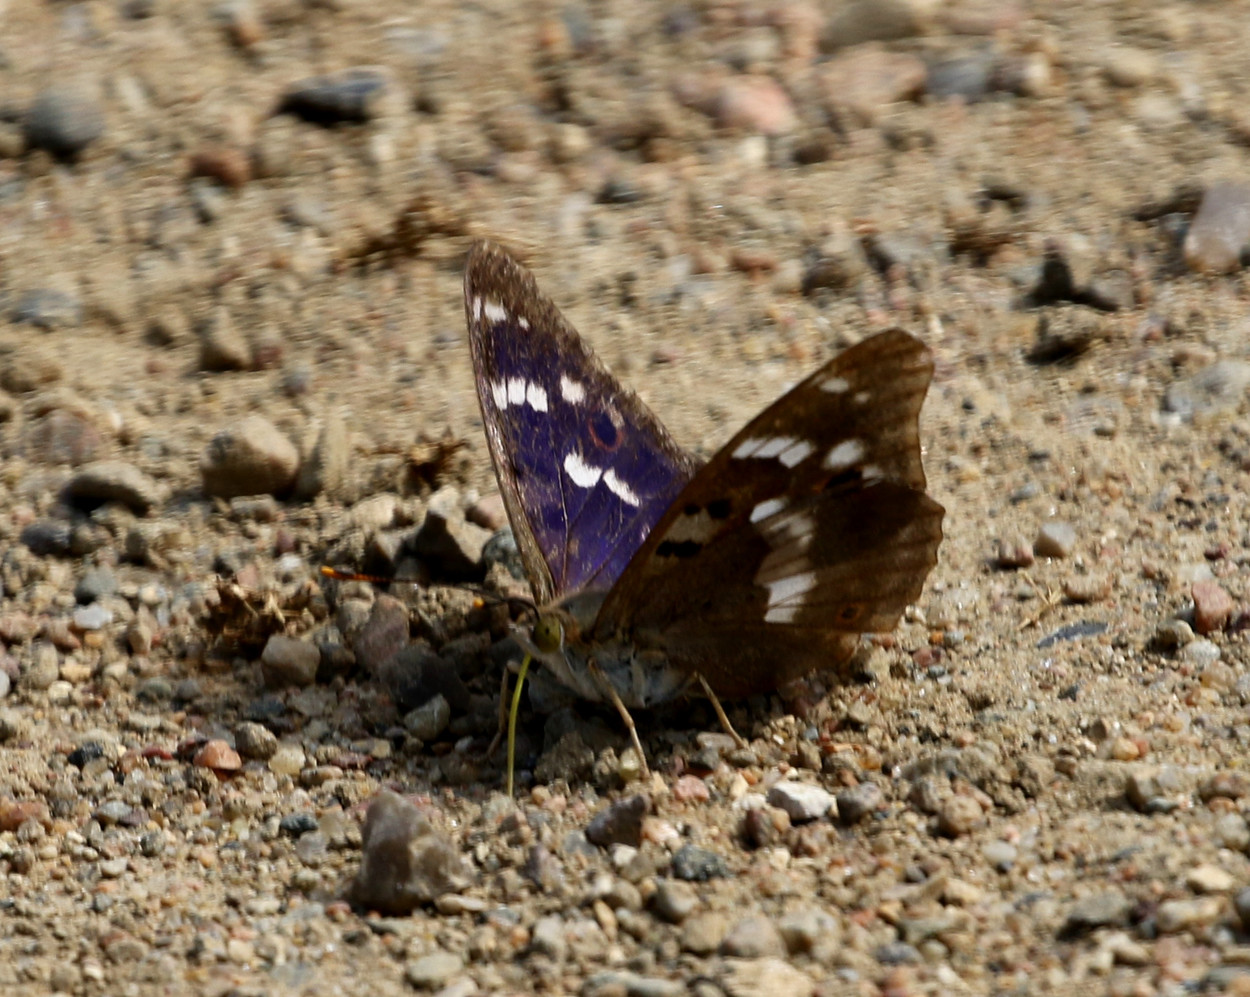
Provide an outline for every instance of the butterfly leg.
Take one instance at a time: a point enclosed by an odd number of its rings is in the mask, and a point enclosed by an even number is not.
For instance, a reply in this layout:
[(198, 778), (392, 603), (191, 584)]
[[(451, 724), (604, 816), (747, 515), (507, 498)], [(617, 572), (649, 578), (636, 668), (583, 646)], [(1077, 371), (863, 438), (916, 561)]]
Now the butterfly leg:
[(509, 708), (509, 673), (511, 669), (511, 664), (504, 666), (501, 679), (500, 703), (497, 730), (485, 753), (486, 760), (492, 758), (502, 742), (507, 729)]
[(597, 663), (593, 659), (588, 662), (588, 669), (598, 682), (617, 711), (627, 729), (634, 748), (637, 753), (641, 763), (642, 776), (644, 780), (650, 779), (650, 772), (645, 753), (641, 744), (634, 720), (617, 693), (614, 687)]
[(737, 733), (725, 712), (721, 703), (709, 684), (702, 674), (698, 674), (697, 677), (702, 689), (715, 711), (724, 731), (731, 737), (739, 748), (748, 747), (748, 742)]

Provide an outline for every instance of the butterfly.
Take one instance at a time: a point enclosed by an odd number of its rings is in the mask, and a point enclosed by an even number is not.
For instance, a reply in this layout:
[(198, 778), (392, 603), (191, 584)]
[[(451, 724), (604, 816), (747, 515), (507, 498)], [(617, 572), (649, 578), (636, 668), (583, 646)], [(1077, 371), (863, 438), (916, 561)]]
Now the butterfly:
[[(835, 668), (850, 658), (862, 634), (891, 631), (937, 561), (944, 508), (927, 495), (917, 420), (933, 371), (932, 355), (918, 339), (898, 329), (879, 333), (838, 354), (754, 418), (704, 464), (678, 446), (648, 407), (606, 369), (522, 264), (498, 244), (482, 241), (472, 246), (465, 266), (464, 293), (469, 342), (486, 437), (503, 500), (535, 600), (535, 620), (516, 632), (523, 649), (581, 698), (615, 704), (642, 754), (628, 711), (676, 699), (700, 683), (712, 697), (736, 698), (772, 691), (814, 670)], [(517, 700), (515, 696), (508, 743), (512, 745)]]

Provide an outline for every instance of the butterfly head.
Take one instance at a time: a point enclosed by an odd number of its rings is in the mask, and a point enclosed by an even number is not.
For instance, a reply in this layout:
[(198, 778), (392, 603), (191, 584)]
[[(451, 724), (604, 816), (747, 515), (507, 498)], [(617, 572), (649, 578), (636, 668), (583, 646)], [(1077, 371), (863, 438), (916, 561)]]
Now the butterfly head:
[(565, 626), (559, 614), (554, 612), (544, 612), (539, 614), (533, 626), (529, 632), (530, 641), (541, 656), (560, 652), (564, 646), (565, 634)]
[(590, 633), (603, 598), (603, 592), (584, 592), (575, 594), (554, 604), (536, 608), (533, 624), (523, 624), (515, 628), (515, 636), (526, 650), (540, 660), (549, 661), (554, 658), (563, 656), (570, 647), (581, 646), (584, 642), (584, 636)]
[(604, 685), (591, 674), (591, 662), (595, 661), (608, 676), (621, 698), (638, 705), (643, 705), (632, 690), (636, 683), (631, 679), (614, 680), (618, 664), (628, 670), (630, 655), (615, 641), (604, 641), (595, 636), (595, 621), (606, 593), (598, 590), (572, 594), (559, 602), (537, 609), (532, 623), (517, 624), (512, 633), (526, 652), (542, 663), (555, 679), (585, 700), (603, 701)]

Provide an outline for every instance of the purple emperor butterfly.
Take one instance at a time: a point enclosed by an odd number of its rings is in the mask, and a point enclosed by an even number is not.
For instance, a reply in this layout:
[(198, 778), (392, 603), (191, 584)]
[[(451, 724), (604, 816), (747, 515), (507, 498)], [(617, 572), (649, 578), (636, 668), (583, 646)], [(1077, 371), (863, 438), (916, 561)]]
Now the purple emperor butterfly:
[(754, 418), (704, 465), (678, 447), (651, 410), (608, 372), (523, 266), (499, 246), (481, 241), (469, 253), (465, 276), (465, 306), (478, 395), (498, 482), (538, 608), (535, 623), (517, 634), (525, 650), (582, 698), (614, 703), (622, 712), (671, 700), (698, 683), (730, 699), (770, 691), (813, 670), (833, 668), (849, 659), (862, 633), (891, 631), (936, 562), (944, 508), (926, 495), (917, 419), (934, 369), (928, 349), (900, 329), (876, 334), (835, 357)]

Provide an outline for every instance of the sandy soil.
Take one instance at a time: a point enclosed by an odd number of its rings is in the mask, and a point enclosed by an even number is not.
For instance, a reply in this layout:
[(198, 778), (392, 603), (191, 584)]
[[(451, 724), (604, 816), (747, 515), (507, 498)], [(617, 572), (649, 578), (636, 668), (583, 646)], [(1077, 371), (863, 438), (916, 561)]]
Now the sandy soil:
[[(6, 993), (785, 995), (1250, 993), (1250, 786), (1247, 782), (1247, 286), (1237, 253), (1250, 239), (1245, 4), (949, 0), (631, 3), (102, 0), (0, 3), (0, 985)], [(501, 521), (465, 344), (460, 265), (474, 237), (507, 241), (618, 375), (635, 387), (682, 443), (705, 455), (816, 364), (873, 331), (899, 324), (927, 341), (938, 365), (922, 423), (931, 494), (948, 509), (939, 566), (895, 635), (864, 647), (857, 682), (731, 705), (750, 750), (733, 750), (702, 703), (639, 717), (655, 776), (640, 786), (611, 712), (525, 709), (516, 802), (481, 753), (494, 728), (507, 619), (436, 583), (483, 573), (482, 542)], [(365, 807), (386, 787), (415, 802), (430, 854), (413, 876), (453, 884), (388, 914), (346, 889), (360, 865)], [(323, 562), (420, 573), (429, 587), (326, 584), (316, 573)], [(1231, 256), (1188, 242), (1206, 191), (1207, 230), (1230, 232)], [(261, 659), (274, 632), (297, 639)]]

